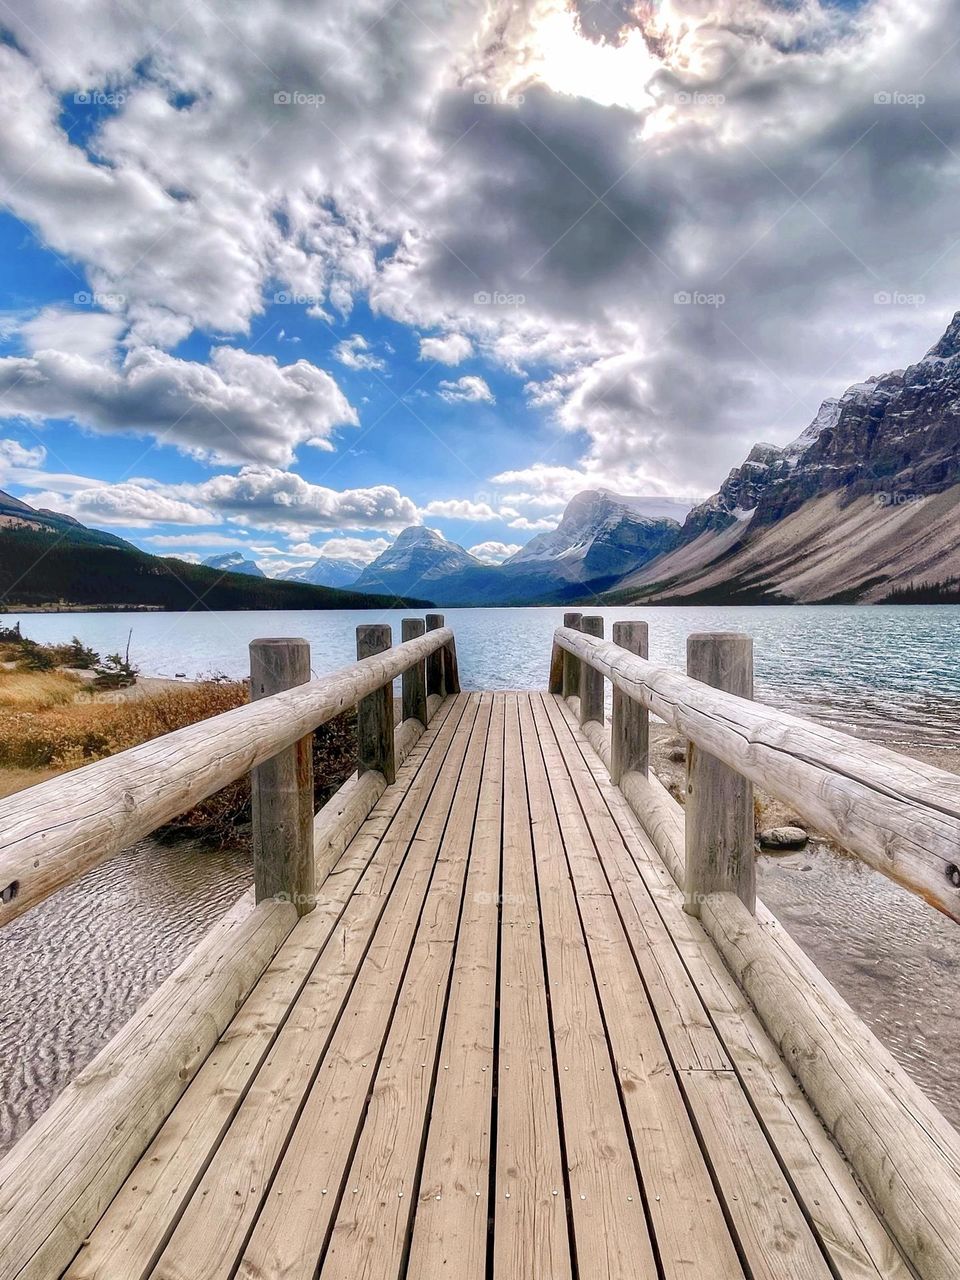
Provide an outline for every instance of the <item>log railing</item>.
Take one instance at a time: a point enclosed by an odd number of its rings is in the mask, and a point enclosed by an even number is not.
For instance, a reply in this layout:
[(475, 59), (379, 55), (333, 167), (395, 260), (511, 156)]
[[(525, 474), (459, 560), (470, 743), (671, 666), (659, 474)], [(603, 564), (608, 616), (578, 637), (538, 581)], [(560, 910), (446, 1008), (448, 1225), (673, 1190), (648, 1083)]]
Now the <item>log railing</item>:
[[(309, 647), (304, 640), (254, 641), (251, 647), (251, 703), (168, 734), (0, 800), (0, 925), (6, 924), (60, 888), (251, 771), (253, 779), (256, 900), (286, 895), (301, 914), (311, 908), (317, 871), (315, 853), (326, 852), (323, 810), (314, 823), (309, 737), (319, 727), (357, 705), (362, 774), (369, 780), (345, 786), (353, 810), (360, 812), (395, 775), (392, 681), (404, 676), (404, 706), (427, 718), (438, 697), (459, 691), (454, 635), (437, 615), (427, 617), (427, 630), (391, 649), (389, 627), (359, 628), (357, 663), (330, 675), (310, 680)], [(396, 734), (408, 750), (410, 734), (402, 728)]]
[[(960, 777), (752, 701), (752, 643), (744, 635), (702, 634), (688, 640), (688, 675), (647, 661), (644, 624), (615, 624), (613, 644), (602, 639), (602, 620), (571, 615), (555, 633), (549, 690), (564, 699), (684, 896), (684, 908), (698, 918), (877, 1209), (923, 1280), (955, 1280), (960, 1252), (960, 1224), (955, 1211), (960, 1179), (960, 1136), (755, 897), (753, 783), (787, 803), (815, 827), (957, 921), (960, 917)], [(687, 738), (686, 804), (681, 807), (650, 772), (646, 752), (651, 712)], [(603, 704), (585, 671), (611, 680), (614, 692), (612, 727), (605, 728)]]
[[(960, 921), (960, 776), (908, 758), (874, 744), (752, 701), (752, 655), (748, 636), (713, 634), (689, 637), (687, 676), (645, 659), (622, 645), (585, 634), (582, 624), (557, 629), (554, 645), (581, 668), (581, 722), (594, 717), (595, 697), (583, 704), (584, 669), (607, 678), (626, 700), (675, 728), (688, 741), (688, 829), (686, 852), (694, 857), (686, 872), (688, 895), (729, 887), (751, 908), (753, 832), (752, 800), (743, 779), (794, 808), (813, 827), (885, 875), (920, 896), (956, 921)], [(625, 703), (617, 701), (612, 738), (617, 741)], [(562, 675), (552, 691), (568, 693), (567, 664)]]

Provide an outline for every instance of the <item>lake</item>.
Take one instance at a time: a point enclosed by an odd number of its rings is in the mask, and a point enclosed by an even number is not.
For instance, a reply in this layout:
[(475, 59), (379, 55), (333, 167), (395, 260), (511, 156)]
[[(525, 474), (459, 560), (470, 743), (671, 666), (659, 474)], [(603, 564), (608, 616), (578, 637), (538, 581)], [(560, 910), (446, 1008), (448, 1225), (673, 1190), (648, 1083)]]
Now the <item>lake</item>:
[[(183, 842), (172, 846), (147, 839), (59, 893), (0, 933), (0, 983), (18, 995), (0, 1010), (0, 1152), (15, 1139), (182, 959), (252, 879), (246, 852), (214, 853)], [(938, 757), (950, 769), (960, 762), (960, 607), (677, 608), (602, 610), (608, 636), (613, 620), (647, 619), (653, 660), (683, 668), (686, 636), (697, 630), (744, 630), (756, 637), (757, 698), (885, 742)], [(760, 859), (760, 894), (844, 995), (954, 1122), (960, 1122), (960, 928), (857, 861), (815, 842), (801, 856)], [(314, 672), (324, 674), (353, 661), (356, 625), (387, 620), (398, 638), (401, 613), (311, 612), (251, 613), (2, 615), (4, 625), (19, 619), (25, 634), (42, 641), (65, 641), (76, 635), (103, 653), (123, 649), (132, 628), (132, 656), (147, 675), (245, 675), (249, 640), (270, 635), (303, 636), (311, 642)], [(564, 611), (555, 609), (446, 610), (456, 638), (464, 688), (543, 688), (546, 684), (552, 633)]]
[[(696, 630), (743, 630), (754, 637), (757, 699), (829, 720), (841, 727), (865, 727), (895, 747), (897, 741), (923, 740), (948, 749), (960, 749), (960, 606), (913, 606), (717, 607), (601, 609), (608, 637), (614, 620), (644, 619), (649, 623), (651, 659), (684, 669), (686, 636)], [(311, 643), (313, 670), (320, 676), (354, 660), (356, 625), (374, 622), (390, 622), (398, 642), (403, 611), (198, 612), (185, 614), (133, 613), (2, 615), (5, 624), (20, 620), (24, 633), (40, 641), (67, 641), (75, 634), (102, 653), (123, 649), (132, 630), (131, 656), (147, 676), (185, 674), (189, 678), (220, 672), (238, 679), (247, 673), (249, 641), (263, 636), (302, 636)], [(445, 610), (446, 623), (455, 630), (462, 684), (467, 689), (542, 688), (546, 685), (553, 629), (563, 622), (561, 608)]]

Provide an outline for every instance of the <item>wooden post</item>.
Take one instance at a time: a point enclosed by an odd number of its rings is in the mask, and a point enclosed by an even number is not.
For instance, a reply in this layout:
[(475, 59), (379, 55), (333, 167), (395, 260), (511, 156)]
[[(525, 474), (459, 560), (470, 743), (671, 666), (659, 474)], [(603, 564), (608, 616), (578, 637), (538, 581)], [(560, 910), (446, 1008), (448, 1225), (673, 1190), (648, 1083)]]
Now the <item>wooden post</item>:
[[(313, 744), (312, 732), (251, 771), (254, 872), (256, 902), (276, 897), (292, 902), (301, 916), (315, 907)], [(310, 646), (304, 639), (263, 639), (250, 642), (251, 702), (311, 681)]]
[[(582, 726), (590, 720), (604, 724), (604, 676), (584, 661), (580, 663), (580, 722)], [(603, 639), (604, 624), (602, 616), (582, 617), (581, 629), (585, 635)]]
[(554, 695), (562, 695), (563, 687), (564, 651), (554, 640), (552, 644), (548, 685), (549, 692)]
[[(738, 896), (751, 913), (756, 913), (756, 886), (753, 785), (742, 775), (688, 741), (685, 828), (685, 910), (698, 917), (704, 897), (714, 892), (731, 892)], [(702, 633), (688, 636), (687, 675), (712, 687), (746, 698), (753, 698), (753, 640), (742, 633)]]
[[(391, 681), (359, 701), (357, 708), (358, 770), (360, 775), (372, 770), (379, 771), (390, 786), (396, 781), (393, 683)], [(392, 632), (389, 624), (370, 624), (357, 627), (357, 654), (358, 660), (389, 650), (392, 646)]]
[[(580, 690), (580, 660), (564, 650), (563, 662), (562, 689), (563, 697), (579, 696)], [(582, 630), (582, 613), (565, 613), (563, 619), (563, 627), (577, 630)]]
[(461, 692), (455, 637), (443, 649), (445, 691), (448, 697)]
[[(426, 729), (428, 718), (426, 684), (426, 662), (421, 660), (402, 674), (402, 720), (417, 719)], [(401, 624), (401, 637), (404, 642), (423, 636), (425, 632), (425, 622), (418, 618), (405, 618)]]
[[(637, 772), (647, 776), (649, 763), (649, 712), (615, 686), (613, 690), (610, 775), (613, 782), (619, 785), (623, 775), (629, 772)], [(612, 631), (613, 643), (642, 658), (649, 657), (648, 638), (648, 624), (644, 622), (615, 622)]]
[[(437, 650), (427, 658), (427, 695), (445, 696), (444, 679), (444, 665), (443, 654), (441, 650)], [(444, 616), (440, 614), (426, 614), (426, 631), (430, 631), (443, 628), (444, 624)]]

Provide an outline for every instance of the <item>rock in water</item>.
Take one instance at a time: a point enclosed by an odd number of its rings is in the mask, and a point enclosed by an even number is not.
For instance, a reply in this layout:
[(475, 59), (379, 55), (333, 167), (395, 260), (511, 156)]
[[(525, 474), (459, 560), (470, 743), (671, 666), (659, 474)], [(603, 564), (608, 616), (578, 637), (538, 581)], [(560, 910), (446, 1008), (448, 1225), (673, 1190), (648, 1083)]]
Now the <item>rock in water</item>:
[(801, 828), (793, 826), (784, 826), (760, 831), (759, 842), (762, 849), (778, 851), (802, 849), (808, 844), (808, 833)]

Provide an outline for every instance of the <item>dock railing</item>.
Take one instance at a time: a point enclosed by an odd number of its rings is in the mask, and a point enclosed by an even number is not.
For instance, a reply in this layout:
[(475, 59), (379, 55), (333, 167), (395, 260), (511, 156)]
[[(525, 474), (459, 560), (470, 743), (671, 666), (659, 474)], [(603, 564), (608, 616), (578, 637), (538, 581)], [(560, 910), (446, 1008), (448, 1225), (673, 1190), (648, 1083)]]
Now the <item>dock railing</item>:
[[(251, 703), (185, 727), (0, 800), (0, 926), (5, 925), (59, 889), (249, 772), (252, 776), (256, 901), (285, 898), (302, 914), (312, 908), (317, 877), (322, 878), (346, 830), (357, 828), (384, 787), (395, 778), (396, 760), (411, 748), (443, 696), (459, 691), (454, 635), (438, 613), (403, 621), (403, 643), (393, 648), (390, 626), (358, 627), (358, 662), (332, 674), (311, 680), (310, 647), (304, 639), (256, 640), (251, 644)], [(310, 734), (354, 706), (358, 712), (358, 773), (314, 819)], [(402, 676), (404, 720), (395, 732), (392, 684)]]
[[(684, 895), (684, 907), (704, 928), (889, 1228), (924, 1280), (955, 1280), (960, 1256), (960, 1226), (955, 1199), (960, 1182), (960, 1136), (755, 896), (754, 785), (789, 805), (811, 826), (947, 915), (960, 921), (960, 777), (753, 701), (753, 642), (744, 634), (707, 633), (689, 636), (687, 675), (649, 661), (646, 623), (614, 623), (612, 641), (603, 640), (603, 619), (571, 613), (555, 633), (550, 668), (550, 691), (564, 701)], [(649, 717), (653, 713), (687, 740), (686, 804), (677, 803), (649, 770)], [(605, 726), (603, 679), (613, 683), (612, 725)]]

